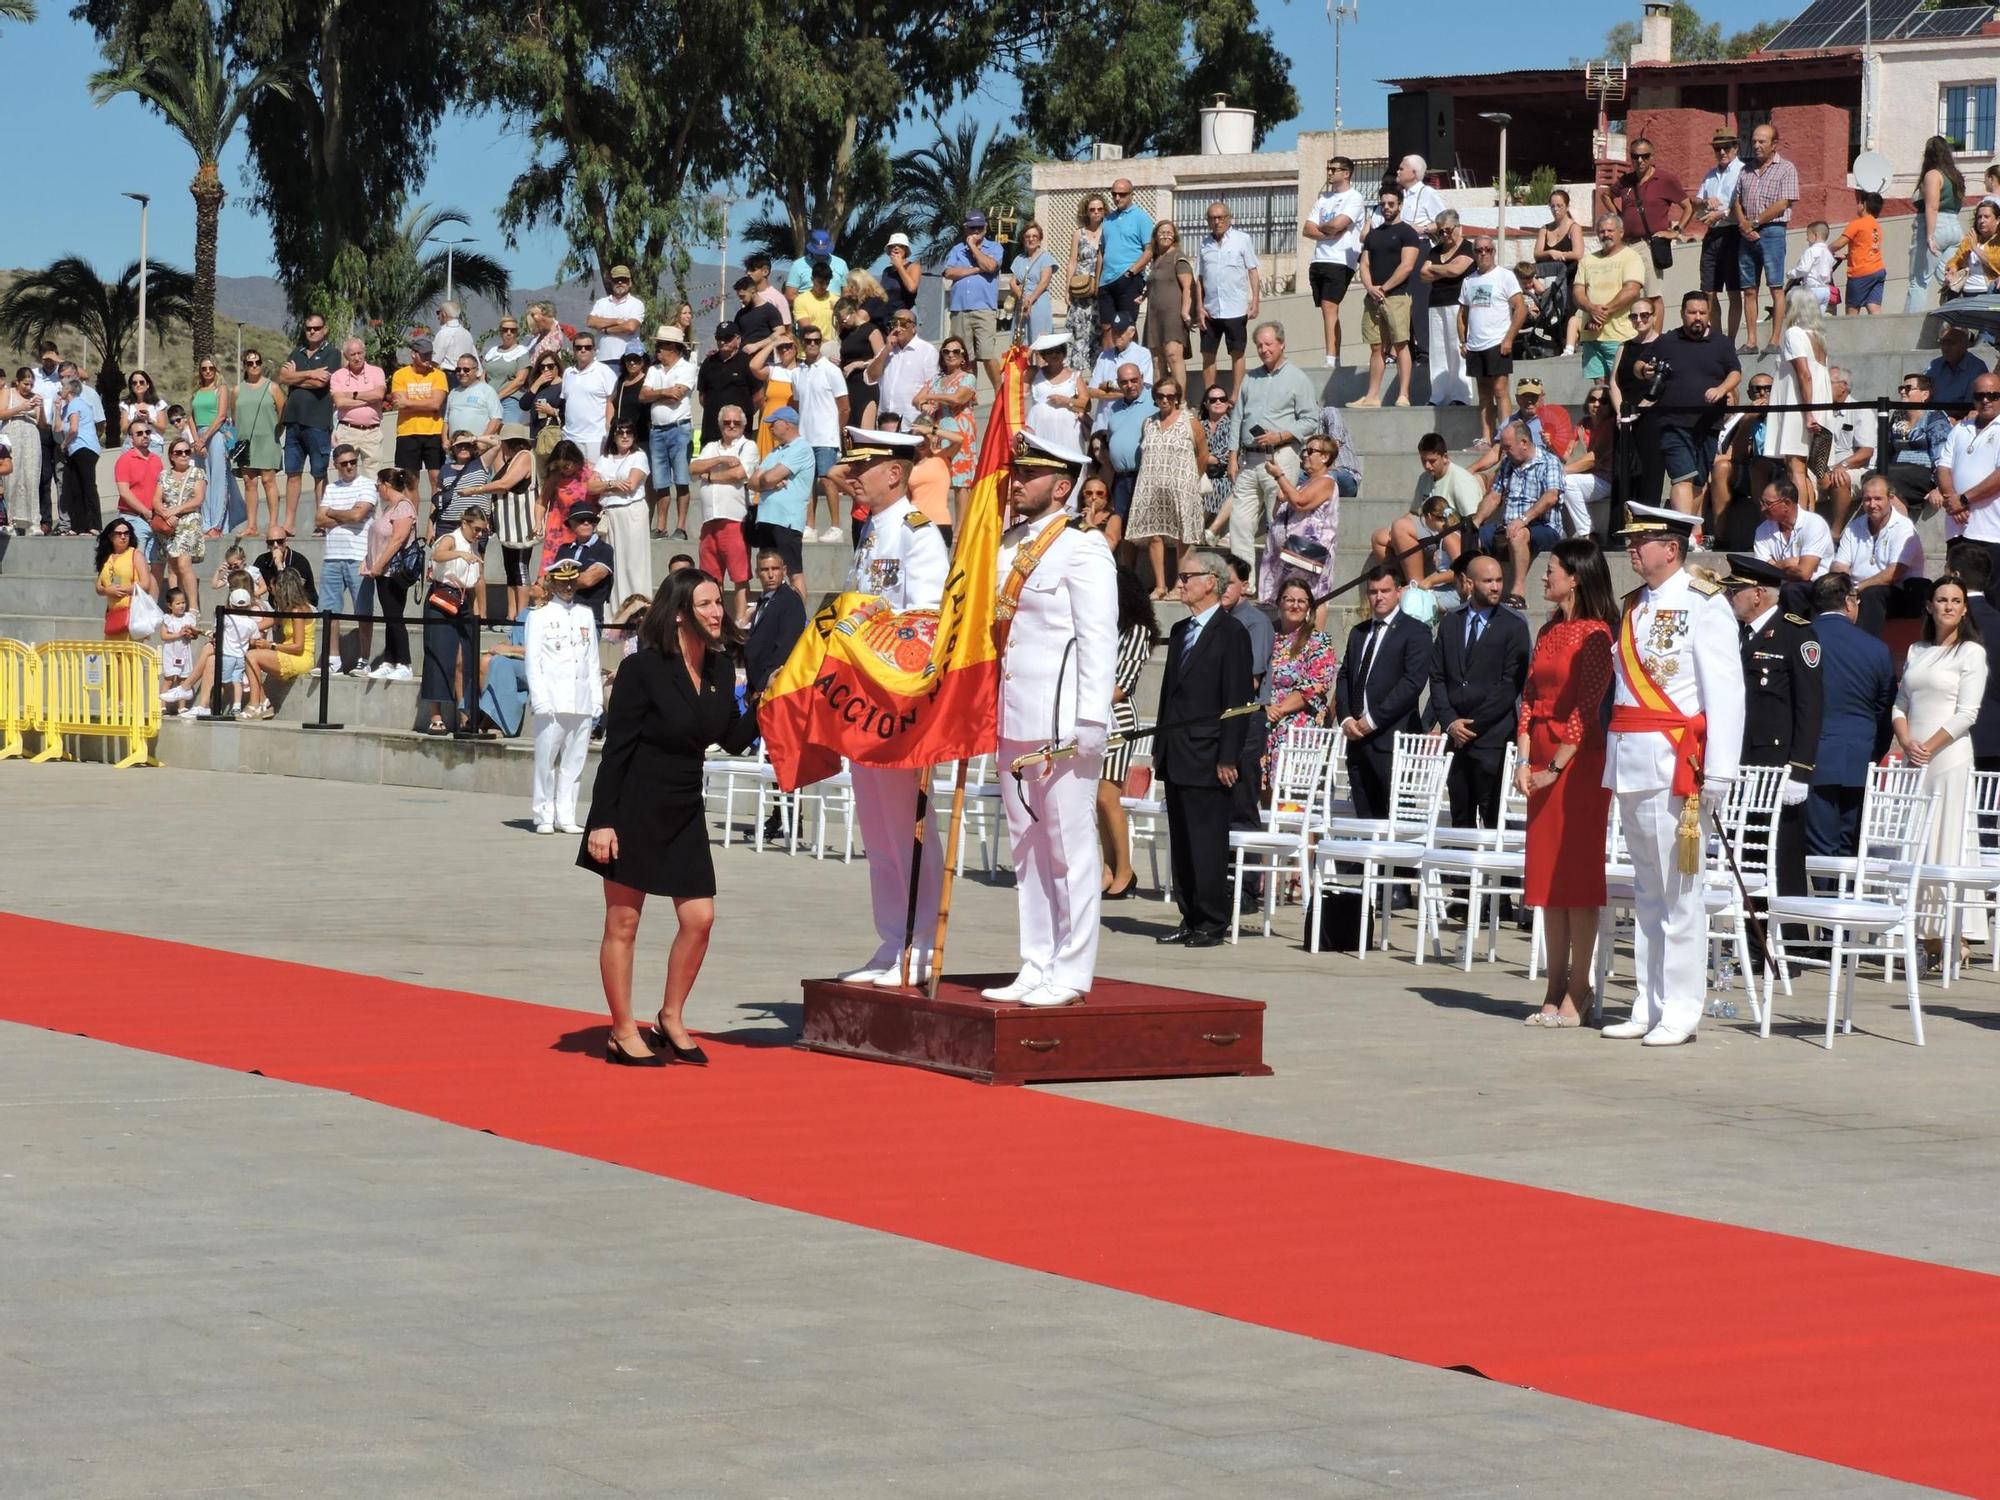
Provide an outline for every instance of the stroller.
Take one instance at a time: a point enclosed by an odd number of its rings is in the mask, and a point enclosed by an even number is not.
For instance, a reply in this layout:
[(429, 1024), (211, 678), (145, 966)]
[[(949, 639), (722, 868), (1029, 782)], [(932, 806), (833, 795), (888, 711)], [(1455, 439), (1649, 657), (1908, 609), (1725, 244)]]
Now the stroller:
[(1536, 294), (1531, 298), (1531, 314), (1515, 340), (1515, 359), (1536, 360), (1560, 356), (1565, 346), (1565, 331), (1574, 307), (1563, 263), (1543, 260), (1536, 265)]

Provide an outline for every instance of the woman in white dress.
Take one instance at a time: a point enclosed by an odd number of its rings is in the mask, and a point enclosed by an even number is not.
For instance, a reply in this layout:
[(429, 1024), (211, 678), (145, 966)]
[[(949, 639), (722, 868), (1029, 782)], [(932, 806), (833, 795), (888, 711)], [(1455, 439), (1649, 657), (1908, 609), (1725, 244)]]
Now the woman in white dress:
[[(1812, 291), (1798, 285), (1787, 292), (1771, 401), (1772, 407), (1832, 401), (1820, 302)], [(1803, 504), (1817, 511), (1817, 490), (1807, 461), (1816, 436), (1825, 429), (1821, 413), (1778, 412), (1765, 421), (1763, 456), (1785, 463)]]
[(11, 449), (12, 470), (0, 483), (0, 514), (20, 536), (38, 527), (38, 493), (42, 463), (41, 424), (41, 403), (33, 388), (33, 367), (20, 366), (13, 383), (0, 391), (0, 433)]
[[(1980, 711), (1988, 675), (1987, 655), (1958, 577), (1948, 574), (1933, 587), (1921, 642), (1910, 648), (1893, 710), (1892, 727), (1896, 743), (1908, 764), (1926, 768), (1926, 788), (1939, 794), (1939, 808), (1930, 846), (1930, 861), (1950, 866), (1975, 861), (1976, 850), (1967, 850), (1966, 809), (1974, 758), (1969, 733)], [(1930, 888), (1924, 897), (1923, 942), (1932, 962), (1939, 960), (1944, 928), (1943, 909), (1949, 888)], [(1984, 909), (1977, 906), (1966, 914), (1961, 940), (1983, 941), (1987, 935)]]

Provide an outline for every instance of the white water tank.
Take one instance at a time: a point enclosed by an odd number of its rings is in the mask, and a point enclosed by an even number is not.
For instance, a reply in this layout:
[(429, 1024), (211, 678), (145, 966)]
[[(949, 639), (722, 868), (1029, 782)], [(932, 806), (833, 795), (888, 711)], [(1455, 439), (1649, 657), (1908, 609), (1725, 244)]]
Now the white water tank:
[(1213, 105), (1200, 111), (1200, 149), (1203, 156), (1249, 154), (1254, 150), (1255, 112), (1249, 109), (1228, 107), (1225, 95), (1217, 94)]

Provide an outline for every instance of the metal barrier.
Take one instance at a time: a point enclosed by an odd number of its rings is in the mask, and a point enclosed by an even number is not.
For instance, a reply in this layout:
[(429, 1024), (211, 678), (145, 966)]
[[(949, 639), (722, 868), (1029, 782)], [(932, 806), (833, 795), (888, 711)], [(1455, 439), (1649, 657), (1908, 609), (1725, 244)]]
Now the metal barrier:
[(127, 751), (115, 766), (159, 765), (150, 748), (160, 729), (159, 656), (151, 648), (132, 642), (102, 641), (94, 642), (49, 642), (37, 648), (42, 675), (42, 748), (33, 761), (70, 759), (63, 736), (73, 734), (127, 740)]
[(41, 731), (43, 706), (41, 661), (32, 648), (14, 640), (0, 639), (0, 760), (25, 755), (23, 731), (29, 729)]

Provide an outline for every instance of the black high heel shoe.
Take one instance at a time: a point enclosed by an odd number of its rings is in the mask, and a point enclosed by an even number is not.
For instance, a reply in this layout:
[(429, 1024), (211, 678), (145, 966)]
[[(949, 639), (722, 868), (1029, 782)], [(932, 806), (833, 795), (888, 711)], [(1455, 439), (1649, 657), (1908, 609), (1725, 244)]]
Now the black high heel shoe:
[(628, 1052), (614, 1034), (607, 1041), (605, 1059), (608, 1064), (635, 1067), (666, 1067), (666, 1059), (655, 1053), (639, 1057)]
[(661, 1018), (656, 1017), (654, 1029), (646, 1036), (647, 1044), (670, 1054), (674, 1061), (696, 1066), (707, 1066), (709, 1060), (698, 1044), (692, 1044), (685, 1048), (674, 1042), (669, 1035)]

